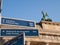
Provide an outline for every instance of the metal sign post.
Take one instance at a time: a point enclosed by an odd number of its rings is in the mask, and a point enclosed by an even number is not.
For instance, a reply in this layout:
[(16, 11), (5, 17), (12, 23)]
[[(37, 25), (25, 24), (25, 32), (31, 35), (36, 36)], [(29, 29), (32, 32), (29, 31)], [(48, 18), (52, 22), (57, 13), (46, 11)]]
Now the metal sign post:
[(1, 2), (3, 1), (0, 0), (0, 14), (1, 12)]

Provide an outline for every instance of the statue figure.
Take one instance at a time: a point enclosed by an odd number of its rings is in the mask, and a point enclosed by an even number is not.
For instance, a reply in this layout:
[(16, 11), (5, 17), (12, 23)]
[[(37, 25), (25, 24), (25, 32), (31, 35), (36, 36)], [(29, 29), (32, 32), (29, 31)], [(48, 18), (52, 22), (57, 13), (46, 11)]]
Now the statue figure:
[(49, 17), (47, 13), (44, 13), (43, 11), (41, 12), (43, 16), (41, 20), (48, 21), (52, 21)]

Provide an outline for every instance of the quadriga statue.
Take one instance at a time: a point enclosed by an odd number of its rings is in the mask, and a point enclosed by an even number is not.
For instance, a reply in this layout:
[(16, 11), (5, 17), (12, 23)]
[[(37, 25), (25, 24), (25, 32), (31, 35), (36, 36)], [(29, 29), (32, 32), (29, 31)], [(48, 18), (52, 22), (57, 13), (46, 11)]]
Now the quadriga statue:
[(46, 21), (52, 21), (52, 18), (51, 20), (46, 12), (45, 14), (43, 10), (42, 12), (41, 12), (43, 16), (41, 20)]

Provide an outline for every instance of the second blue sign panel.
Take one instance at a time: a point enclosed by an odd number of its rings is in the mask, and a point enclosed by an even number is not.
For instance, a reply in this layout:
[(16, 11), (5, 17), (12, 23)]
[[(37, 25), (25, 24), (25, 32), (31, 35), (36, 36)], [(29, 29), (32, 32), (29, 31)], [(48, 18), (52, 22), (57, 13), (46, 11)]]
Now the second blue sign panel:
[(25, 34), (25, 36), (38, 36), (38, 30), (36, 29), (1, 29), (1, 36), (17, 36), (18, 35), (22, 32), (26, 33)]

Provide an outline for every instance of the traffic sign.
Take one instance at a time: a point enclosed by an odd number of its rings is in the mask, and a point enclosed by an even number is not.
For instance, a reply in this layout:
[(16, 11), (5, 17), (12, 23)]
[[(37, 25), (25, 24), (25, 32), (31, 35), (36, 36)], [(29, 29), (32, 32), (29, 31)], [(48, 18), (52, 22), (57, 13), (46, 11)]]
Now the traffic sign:
[(1, 36), (17, 36), (18, 35), (22, 32), (26, 33), (25, 34), (25, 36), (38, 36), (38, 30), (36, 29), (1, 29)]
[(12, 39), (3, 44), (4, 45), (24, 45), (25, 44), (24, 35), (25, 37), (24, 33), (22, 33)]
[(31, 21), (21, 20), (8, 18), (1, 18), (1, 24), (5, 24), (12, 25), (24, 26), (31, 27), (35, 27), (35, 22)]

